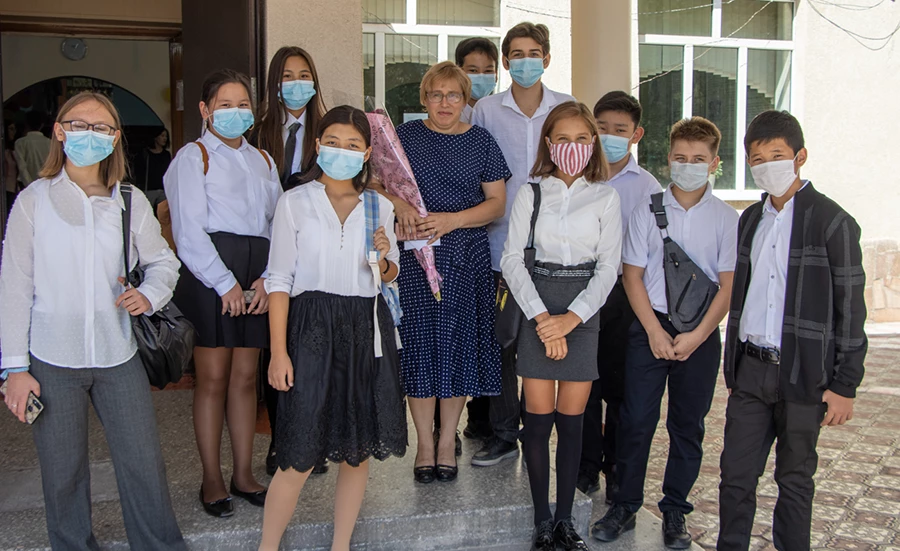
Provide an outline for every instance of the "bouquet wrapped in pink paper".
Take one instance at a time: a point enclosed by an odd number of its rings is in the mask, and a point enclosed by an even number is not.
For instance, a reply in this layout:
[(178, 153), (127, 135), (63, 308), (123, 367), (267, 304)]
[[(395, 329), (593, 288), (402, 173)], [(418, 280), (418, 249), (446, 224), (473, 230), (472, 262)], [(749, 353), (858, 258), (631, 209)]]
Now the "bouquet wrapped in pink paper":
[[(399, 197), (417, 210), (419, 216), (423, 218), (428, 216), (410, 165), (390, 118), (382, 111), (367, 113), (372, 133), (371, 140), (372, 152), (369, 163), (374, 174), (382, 183), (388, 193)], [(415, 251), (415, 256), (424, 270), (431, 290), (436, 300), (441, 301), (442, 278), (436, 269), (434, 250), (432, 246), (427, 246)]]

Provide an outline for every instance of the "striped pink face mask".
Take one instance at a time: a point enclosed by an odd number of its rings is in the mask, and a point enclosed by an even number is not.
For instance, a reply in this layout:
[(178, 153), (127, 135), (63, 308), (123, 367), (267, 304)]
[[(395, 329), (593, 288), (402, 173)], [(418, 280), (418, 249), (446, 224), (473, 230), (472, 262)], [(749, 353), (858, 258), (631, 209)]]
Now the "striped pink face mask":
[(594, 151), (595, 144), (593, 140), (588, 144), (574, 142), (570, 142), (554, 144), (548, 141), (549, 149), (551, 160), (561, 171), (570, 176), (574, 176), (580, 173), (584, 170), (592, 156)]

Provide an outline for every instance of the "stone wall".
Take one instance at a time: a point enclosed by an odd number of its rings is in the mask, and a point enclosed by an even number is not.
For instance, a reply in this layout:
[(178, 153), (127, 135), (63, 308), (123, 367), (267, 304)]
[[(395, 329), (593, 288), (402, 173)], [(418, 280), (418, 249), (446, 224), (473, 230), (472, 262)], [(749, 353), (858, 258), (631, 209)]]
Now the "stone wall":
[(865, 297), (868, 310), (868, 320), (877, 322), (900, 321), (900, 241), (888, 239), (879, 240), (863, 240), (863, 258), (866, 277)]

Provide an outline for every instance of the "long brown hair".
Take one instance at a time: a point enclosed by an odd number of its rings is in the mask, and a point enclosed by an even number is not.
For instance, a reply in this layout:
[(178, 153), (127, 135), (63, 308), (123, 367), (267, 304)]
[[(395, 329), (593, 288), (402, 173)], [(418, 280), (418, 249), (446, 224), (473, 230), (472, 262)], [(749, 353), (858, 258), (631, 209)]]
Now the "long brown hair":
[[(362, 135), (367, 150), (371, 145), (371, 128), (365, 113), (359, 109), (348, 105), (343, 105), (332, 109), (325, 114), (320, 123), (318, 131), (313, 140), (321, 138), (329, 127), (336, 124), (343, 124), (352, 125)], [(319, 165), (315, 163), (316, 153), (315, 142), (311, 150), (314, 156), (312, 166), (299, 176), (291, 179), (291, 183), (288, 187), (305, 184), (311, 181), (320, 179), (324, 172)], [(368, 161), (365, 161), (363, 168), (357, 176), (353, 178), (353, 186), (359, 193), (368, 187), (371, 178)]]
[[(100, 177), (110, 188), (125, 178), (128, 170), (124, 152), (124, 135), (121, 131), (121, 119), (117, 110), (109, 98), (99, 92), (85, 91), (70, 98), (60, 109), (55, 122), (61, 125), (69, 113), (77, 106), (85, 102), (94, 101), (106, 109), (113, 119), (115, 128), (120, 132), (119, 138), (115, 145), (112, 153), (99, 163)], [(42, 178), (53, 178), (60, 174), (66, 163), (66, 156), (64, 151), (63, 142), (58, 140), (54, 129), (53, 138), (50, 145), (49, 154), (39, 174)]]
[(270, 153), (275, 161), (279, 174), (283, 171), (284, 155), (283, 126), (286, 120), (286, 110), (280, 98), (280, 92), (283, 72), (288, 58), (297, 56), (303, 58), (308, 64), (317, 93), (306, 106), (306, 120), (302, 148), (303, 156), (300, 167), (301, 172), (308, 171), (315, 159), (315, 141), (318, 134), (319, 126), (326, 111), (317, 71), (311, 55), (302, 48), (294, 46), (284, 46), (276, 52), (269, 66), (265, 94), (265, 101), (262, 106), (258, 129), (258, 146)]
[(583, 176), (588, 183), (604, 182), (608, 179), (609, 173), (608, 163), (600, 143), (599, 132), (594, 118), (590, 110), (582, 103), (574, 101), (569, 101), (557, 105), (548, 115), (542, 127), (540, 141), (535, 164), (532, 169), (531, 178), (540, 178), (552, 175), (558, 167), (552, 162), (547, 142), (556, 123), (561, 120), (571, 118), (581, 118), (591, 131), (594, 141), (594, 148), (593, 153), (584, 170)]

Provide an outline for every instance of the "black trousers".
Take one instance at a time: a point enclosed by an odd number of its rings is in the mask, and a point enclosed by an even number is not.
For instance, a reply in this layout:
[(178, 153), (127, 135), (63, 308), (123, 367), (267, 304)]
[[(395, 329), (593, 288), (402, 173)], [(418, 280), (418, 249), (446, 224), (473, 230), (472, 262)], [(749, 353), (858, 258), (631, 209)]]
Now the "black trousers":
[(776, 442), (775, 480), (779, 488), (779, 494), (774, 511), (773, 528), (774, 546), (780, 551), (808, 551), (810, 547), (810, 533), (814, 487), (813, 476), (817, 469), (817, 442), (826, 409), (826, 404), (804, 404), (783, 401), (778, 395), (779, 367), (742, 355), (737, 365), (735, 386), (728, 401), (723, 452), (721, 456), (720, 511), (720, 529), (717, 547), (719, 551), (744, 551), (748, 550), (756, 509), (756, 492), (759, 477), (763, 474), (772, 444)]
[[(643, 492), (647, 465), (651, 444), (659, 419), (662, 396), (668, 385), (668, 410), (666, 426), (669, 434), (670, 445), (663, 485), (664, 498), (658, 504), (661, 511), (680, 511), (686, 514), (694, 509), (687, 499), (699, 473), (702, 459), (702, 444), (705, 432), (704, 420), (711, 406), (721, 357), (721, 337), (717, 329), (693, 353), (685, 362), (653, 358), (648, 335), (639, 321), (635, 321), (630, 329), (625, 378), (625, 394), (619, 423), (616, 466), (619, 485), (617, 501), (633, 512), (637, 512), (643, 504)], [(659, 314), (661, 325), (673, 337), (679, 333), (670, 322)]]
[[(624, 392), (624, 379), (626, 355), (628, 343), (628, 333), (635, 316), (625, 293), (620, 277), (599, 313), (600, 323), (598, 354), (598, 379), (593, 382), (591, 392), (586, 406), (582, 436), (582, 452), (580, 466), (580, 471), (595, 478), (601, 471), (609, 475), (616, 461), (616, 444), (621, 403)], [(603, 404), (605, 400), (607, 408), (605, 420), (603, 413)]]
[[(520, 400), (518, 385), (518, 378), (516, 374), (516, 343), (513, 343), (510, 347), (503, 349), (501, 355), (501, 394), (489, 397), (489, 418), (494, 435), (502, 440), (512, 443), (517, 442), (519, 435), (519, 427), (524, 409), (524, 400)], [(495, 272), (495, 283), (501, 277), (500, 272)]]

